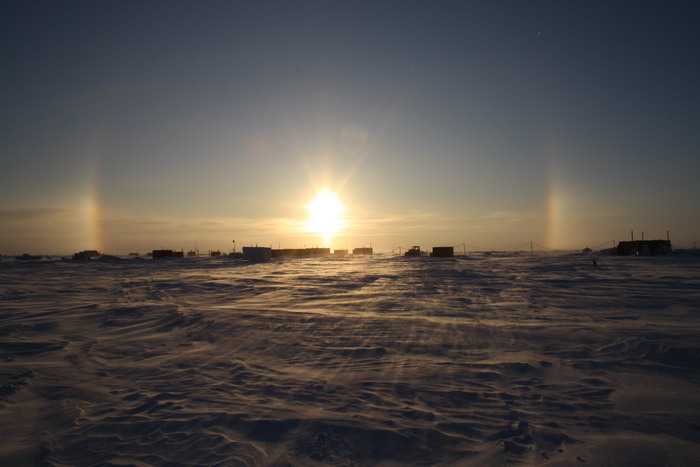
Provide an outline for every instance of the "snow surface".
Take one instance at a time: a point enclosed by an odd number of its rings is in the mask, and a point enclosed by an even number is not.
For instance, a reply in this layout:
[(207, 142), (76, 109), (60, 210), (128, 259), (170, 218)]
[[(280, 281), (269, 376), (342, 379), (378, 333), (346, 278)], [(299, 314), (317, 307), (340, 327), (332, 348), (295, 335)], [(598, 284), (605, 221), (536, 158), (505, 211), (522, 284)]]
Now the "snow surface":
[(3, 259), (0, 270), (0, 465), (481, 465), (700, 465), (700, 257), (600, 258), (597, 267), (582, 255), (534, 256), (503, 254), (452, 259), (371, 257), (293, 261), (251, 265), (227, 259), (135, 260), (80, 263), (65, 261), (23, 262)]

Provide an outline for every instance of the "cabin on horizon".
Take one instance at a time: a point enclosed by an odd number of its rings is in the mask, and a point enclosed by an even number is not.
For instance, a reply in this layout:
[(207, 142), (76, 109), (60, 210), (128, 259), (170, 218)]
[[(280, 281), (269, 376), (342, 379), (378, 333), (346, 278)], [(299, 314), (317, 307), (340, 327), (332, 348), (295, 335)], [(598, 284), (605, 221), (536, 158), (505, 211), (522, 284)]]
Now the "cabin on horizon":
[(347, 256), (348, 252), (348, 250), (346, 249), (334, 249), (333, 252), (333, 256), (339, 257), (343, 257)]
[(86, 250), (75, 253), (72, 258), (75, 261), (85, 261), (101, 256), (100, 252), (96, 250)]
[(424, 256), (424, 252), (420, 249), (420, 246), (416, 245), (415, 245), (405, 251), (404, 256), (407, 257), (417, 257)]
[(175, 258), (180, 258), (184, 257), (183, 251), (175, 251), (167, 249), (161, 250), (153, 250), (151, 255), (154, 260), (156, 259)]
[(373, 255), (373, 248), (371, 247), (363, 247), (361, 248), (354, 248), (353, 251), (353, 255)]
[(647, 256), (664, 255), (672, 253), (672, 248), (670, 240), (635, 240), (633, 241), (623, 241), (619, 242), (616, 251), (617, 255), (628, 256), (626, 255), (643, 256)]
[(242, 249), (243, 258), (251, 262), (261, 262), (270, 260), (272, 256), (272, 249), (268, 247), (248, 247), (244, 246)]
[(305, 248), (307, 249), (303, 249), (305, 253), (306, 257), (315, 257), (330, 256), (331, 252), (330, 248)]
[(430, 256), (433, 257), (454, 257), (454, 247), (452, 246), (447, 246), (445, 247), (433, 247)]
[(271, 249), (271, 257), (278, 259), (291, 259), (310, 258), (328, 256), (331, 254), (330, 248), (293, 248), (289, 249)]

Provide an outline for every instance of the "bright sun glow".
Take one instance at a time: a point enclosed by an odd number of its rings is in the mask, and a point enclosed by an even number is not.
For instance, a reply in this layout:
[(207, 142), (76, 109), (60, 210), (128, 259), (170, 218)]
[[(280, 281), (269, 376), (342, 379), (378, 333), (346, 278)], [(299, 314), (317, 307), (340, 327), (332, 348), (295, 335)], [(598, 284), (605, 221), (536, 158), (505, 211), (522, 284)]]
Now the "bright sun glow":
[(309, 217), (306, 225), (307, 231), (321, 235), (325, 243), (329, 243), (332, 237), (344, 227), (344, 207), (335, 192), (325, 189), (316, 194), (316, 195), (306, 207), (308, 212)]

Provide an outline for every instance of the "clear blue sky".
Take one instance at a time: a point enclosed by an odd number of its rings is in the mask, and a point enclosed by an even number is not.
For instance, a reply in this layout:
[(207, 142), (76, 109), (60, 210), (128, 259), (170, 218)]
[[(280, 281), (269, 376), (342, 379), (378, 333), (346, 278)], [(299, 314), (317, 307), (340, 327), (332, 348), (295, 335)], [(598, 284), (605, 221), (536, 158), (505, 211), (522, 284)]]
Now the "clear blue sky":
[(337, 248), (371, 243), (384, 251), (397, 246), (469, 243), (473, 248), (524, 248), (529, 240), (551, 248), (576, 248), (626, 238), (631, 229), (661, 238), (669, 228), (678, 245), (700, 239), (700, 59), (700, 9), (695, 2), (465, 2), (213, 2), (52, 2), (4, 2), (0, 16), (1, 52), (0, 252), (67, 252), (90, 247), (121, 253), (161, 247), (228, 248), (231, 240), (288, 246), (312, 245), (319, 240), (299, 230), (307, 201), (324, 185), (336, 190), (347, 207), (348, 227), (333, 240)]

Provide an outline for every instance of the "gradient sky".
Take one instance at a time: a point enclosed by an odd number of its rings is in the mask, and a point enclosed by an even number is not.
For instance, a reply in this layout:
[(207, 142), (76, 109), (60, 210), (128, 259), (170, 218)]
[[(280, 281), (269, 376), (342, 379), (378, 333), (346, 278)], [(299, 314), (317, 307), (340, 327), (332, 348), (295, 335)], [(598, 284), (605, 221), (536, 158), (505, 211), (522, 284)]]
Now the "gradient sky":
[(467, 244), (470, 249), (525, 248), (530, 240), (545, 248), (599, 247), (628, 237), (630, 229), (661, 238), (669, 228), (676, 247), (700, 239), (700, 11), (697, 2), (467, 2), (401, 2), (258, 2), (174, 1), (4, 2), (0, 14), (1, 54), (0, 253), (65, 253), (93, 247), (117, 254), (159, 248), (230, 248), (232, 241), (293, 247), (318, 244), (319, 239), (300, 230), (308, 200), (324, 185), (337, 191), (347, 207), (348, 227), (331, 245), (339, 248), (372, 245), (386, 251), (398, 246)]

